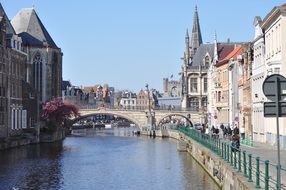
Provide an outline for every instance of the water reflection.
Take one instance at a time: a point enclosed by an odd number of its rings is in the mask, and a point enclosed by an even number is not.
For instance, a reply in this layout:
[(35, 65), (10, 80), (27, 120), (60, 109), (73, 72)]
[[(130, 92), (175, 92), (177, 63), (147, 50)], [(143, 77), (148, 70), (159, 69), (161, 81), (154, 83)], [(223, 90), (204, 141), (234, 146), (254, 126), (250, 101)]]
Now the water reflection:
[(186, 153), (178, 153), (176, 150), (176, 145), (175, 141), (168, 139), (141, 137), (134, 136), (125, 129), (124, 131), (114, 131), (90, 133), (85, 136), (75, 137), (70, 137), (61, 142), (51, 144), (33, 145), (0, 152), (0, 189), (11, 189), (14, 187), (21, 189), (62, 189), (68, 190), (73, 189), (115, 189), (131, 189), (143, 190), (152, 189), (163, 190), (186, 189), (218, 189), (211, 179), (193, 159)]
[(61, 166), (61, 156), (63, 148), (62, 142), (59, 142), (51, 144), (34, 145), (22, 147), (17, 148), (0, 152), (0, 185), (1, 189), (11, 189), (16, 188), (21, 189), (58, 189), (61, 185), (62, 181)]

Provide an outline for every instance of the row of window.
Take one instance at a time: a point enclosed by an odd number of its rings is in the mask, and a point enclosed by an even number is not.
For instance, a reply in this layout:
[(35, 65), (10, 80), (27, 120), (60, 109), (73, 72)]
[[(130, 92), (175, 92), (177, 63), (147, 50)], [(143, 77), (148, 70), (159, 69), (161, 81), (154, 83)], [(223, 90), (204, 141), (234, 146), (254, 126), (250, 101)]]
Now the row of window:
[(123, 101), (125, 106), (127, 103), (128, 105), (133, 104), (135, 104), (135, 100), (125, 100)]
[[(197, 93), (198, 91), (198, 78), (190, 78), (190, 84), (191, 90), (189, 90), (193, 93)], [(204, 78), (203, 81), (204, 85), (203, 83), (203, 91), (206, 92), (207, 92), (207, 78)]]
[[(189, 105), (190, 109), (193, 111), (198, 111), (199, 109), (199, 98), (195, 97), (191, 97), (193, 98), (190, 98)], [(207, 98), (203, 98), (201, 104), (202, 107), (205, 108), (207, 107)]]
[(22, 43), (18, 41), (14, 40), (11, 41), (13, 41), (12, 45), (13, 43), (12, 48), (19, 50), (21, 50)]
[(149, 102), (146, 100), (137, 100), (137, 104), (147, 104)]
[(23, 129), (27, 128), (27, 111), (25, 110), (12, 108), (11, 115), (11, 129), (14, 130), (19, 129)]
[(269, 31), (267, 33), (265, 37), (266, 53), (266, 59), (270, 59), (270, 57), (274, 56), (274, 53), (277, 53), (281, 51), (281, 44), (282, 40), (281, 35), (281, 27), (280, 23), (275, 26)]

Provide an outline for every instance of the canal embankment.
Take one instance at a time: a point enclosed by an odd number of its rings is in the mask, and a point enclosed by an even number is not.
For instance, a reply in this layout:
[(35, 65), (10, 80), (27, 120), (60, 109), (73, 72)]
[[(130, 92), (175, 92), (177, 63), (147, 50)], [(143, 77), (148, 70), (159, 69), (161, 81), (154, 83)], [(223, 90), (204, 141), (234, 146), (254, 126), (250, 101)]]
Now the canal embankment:
[[(234, 189), (237, 190), (249, 190), (256, 189), (255, 184), (249, 181), (243, 174), (244, 173), (239, 172), (235, 169), (226, 161), (219, 156), (210, 149), (200, 144), (200, 143), (184, 134), (176, 130), (155, 130), (155, 137), (164, 137), (173, 138), (177, 140), (177, 147), (178, 151), (187, 151), (201, 166), (211, 177), (215, 182), (221, 189), (230, 190)], [(144, 135), (148, 135), (151, 133), (144, 131), (140, 133)]]

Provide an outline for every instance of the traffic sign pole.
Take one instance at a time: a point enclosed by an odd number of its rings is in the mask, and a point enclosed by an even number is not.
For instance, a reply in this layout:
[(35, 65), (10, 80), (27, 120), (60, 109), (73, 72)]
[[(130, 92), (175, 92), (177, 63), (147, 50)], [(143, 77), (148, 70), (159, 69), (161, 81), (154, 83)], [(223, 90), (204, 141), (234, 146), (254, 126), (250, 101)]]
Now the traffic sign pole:
[(279, 125), (279, 112), (280, 112), (279, 108), (280, 92), (279, 78), (277, 76), (275, 79), (275, 84), (277, 88), (276, 89), (275, 95), (276, 99), (275, 104), (276, 102), (276, 117), (277, 133), (277, 148), (278, 160), (277, 177), (277, 189), (280, 190), (281, 188), (281, 173), (280, 156), (280, 142)]
[(279, 190), (281, 189), (281, 174), (280, 153), (280, 143), (279, 122), (279, 117), (286, 117), (285, 101), (286, 97), (286, 78), (283, 76), (278, 74), (274, 74), (269, 76), (264, 80), (263, 85), (263, 91), (264, 95), (272, 102), (265, 102), (264, 105), (264, 116), (267, 117), (275, 117), (276, 115), (277, 136), (277, 152), (278, 156), (277, 171), (277, 180), (276, 189)]

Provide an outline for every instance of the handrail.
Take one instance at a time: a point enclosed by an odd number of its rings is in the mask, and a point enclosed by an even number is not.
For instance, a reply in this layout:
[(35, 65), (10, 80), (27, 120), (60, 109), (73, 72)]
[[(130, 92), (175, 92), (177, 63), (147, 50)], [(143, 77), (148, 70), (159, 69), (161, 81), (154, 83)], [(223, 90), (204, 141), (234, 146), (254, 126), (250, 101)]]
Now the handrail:
[[(228, 163), (236, 170), (248, 179), (248, 182), (254, 182), (257, 189), (262, 188), (266, 190), (272, 189), (276, 189), (278, 187), (277, 182), (278, 174), (277, 170), (278, 166), (275, 164), (271, 163), (267, 160), (263, 160), (259, 157), (255, 155), (248, 153), (247, 152), (232, 146), (229, 142), (225, 141), (217, 137), (213, 137), (207, 134), (204, 134), (197, 130), (191, 128), (178, 125), (176, 130), (193, 139), (202, 145), (209, 149)], [(281, 190), (286, 190), (286, 168), (281, 168)]]

